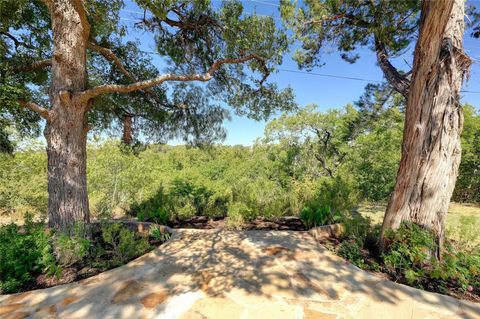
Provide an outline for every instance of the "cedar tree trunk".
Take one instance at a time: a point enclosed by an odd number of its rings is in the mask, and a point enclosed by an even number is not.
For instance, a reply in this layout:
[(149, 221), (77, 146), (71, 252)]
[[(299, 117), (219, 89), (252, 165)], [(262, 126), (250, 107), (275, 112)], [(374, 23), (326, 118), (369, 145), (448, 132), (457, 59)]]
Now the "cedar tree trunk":
[(463, 117), (459, 99), (459, 93), (463, 79), (471, 62), (463, 52), (462, 40), (464, 32), (464, 0), (423, 1), (420, 22), (420, 33), (415, 49), (412, 80), (408, 94), (401, 160), (395, 187), (387, 207), (383, 223), (380, 245), (383, 250), (385, 245), (384, 234), (386, 230), (398, 228), (402, 221), (410, 221), (430, 230), (437, 236), (438, 242), (437, 258), (440, 257), (440, 252), (445, 235), (444, 226), (450, 199), (454, 188), (461, 156), (460, 136), (463, 125)]

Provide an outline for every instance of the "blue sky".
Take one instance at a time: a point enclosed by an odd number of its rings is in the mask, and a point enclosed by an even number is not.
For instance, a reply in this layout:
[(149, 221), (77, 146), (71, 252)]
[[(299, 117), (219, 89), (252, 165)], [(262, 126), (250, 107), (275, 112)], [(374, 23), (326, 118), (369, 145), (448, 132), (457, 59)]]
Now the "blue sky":
[[(269, 79), (279, 84), (280, 87), (293, 87), (297, 103), (302, 106), (312, 103), (317, 104), (321, 110), (341, 107), (356, 100), (362, 93), (367, 82), (334, 78), (308, 74), (289, 72), (284, 70), (298, 71), (296, 63), (290, 57), (290, 53), (287, 53), (278, 73), (271, 75)], [(383, 75), (376, 63), (375, 55), (367, 48), (359, 48), (360, 58), (355, 64), (350, 64), (342, 60), (336, 52), (322, 56), (325, 65), (319, 68), (315, 68), (311, 73), (318, 73), (383, 81)], [(224, 123), (227, 130), (227, 139), (222, 143), (232, 145), (239, 144), (250, 145), (259, 137), (263, 136), (265, 122), (257, 122), (246, 118), (233, 115), (232, 120)], [(479, 48), (480, 40), (471, 38), (467, 30), (464, 42), (465, 50), (473, 59), (475, 63), (471, 66), (470, 78), (468, 82), (464, 84), (463, 89), (480, 92), (480, 52)], [(278, 18), (278, 0), (243, 0), (245, 12), (272, 16)], [(132, 26), (135, 20), (142, 16), (137, 13), (139, 9), (130, 3), (121, 13), (121, 22), (128, 26)], [(146, 51), (155, 51), (153, 40), (150, 34), (144, 34), (137, 32), (132, 32), (128, 37), (140, 40), (141, 48)], [(474, 105), (478, 108), (480, 104), (480, 94), (464, 92), (462, 96), (462, 102), (467, 102)], [(404, 59), (410, 63), (412, 56), (410, 51), (402, 57), (394, 60), (394, 64), (401, 69), (408, 69)], [(164, 69), (164, 64), (160, 57), (152, 54), (155, 63), (160, 69)], [(212, 0), (213, 5), (218, 6), (222, 3), (218, 0)], [(170, 143), (176, 144), (177, 140)]]

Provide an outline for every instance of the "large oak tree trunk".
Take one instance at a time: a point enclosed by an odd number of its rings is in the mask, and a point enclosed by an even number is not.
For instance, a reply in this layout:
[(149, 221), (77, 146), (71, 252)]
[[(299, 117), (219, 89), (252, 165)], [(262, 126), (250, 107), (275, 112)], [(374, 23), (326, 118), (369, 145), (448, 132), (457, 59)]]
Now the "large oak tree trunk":
[(88, 111), (88, 102), (81, 102), (77, 95), (85, 90), (86, 82), (86, 45), (89, 34), (89, 26), (83, 6), (83, 2), (78, 0), (47, 1), (52, 22), (53, 44), (54, 42), (52, 65), (52, 81), (49, 94), (52, 107), (49, 113), (45, 130), (45, 136), (47, 140), (48, 168), (48, 190), (49, 194), (48, 209), (49, 226), (67, 232), (71, 226), (78, 222), (89, 223), (89, 213), (86, 178), (86, 137), (88, 129), (86, 115)]
[(432, 231), (438, 236), (439, 251), (444, 239), (444, 225), (450, 199), (454, 188), (461, 156), (460, 135), (463, 124), (462, 110), (459, 101), (459, 93), (464, 76), (470, 64), (470, 60), (463, 52), (462, 40), (464, 32), (464, 0), (444, 0), (440, 1), (423, 1), (419, 37), (415, 50), (412, 79), (408, 95), (403, 140), (402, 156), (397, 176), (396, 184), (387, 208), (382, 228), (381, 249), (385, 245), (384, 236), (385, 230), (398, 228), (402, 221), (410, 221)]

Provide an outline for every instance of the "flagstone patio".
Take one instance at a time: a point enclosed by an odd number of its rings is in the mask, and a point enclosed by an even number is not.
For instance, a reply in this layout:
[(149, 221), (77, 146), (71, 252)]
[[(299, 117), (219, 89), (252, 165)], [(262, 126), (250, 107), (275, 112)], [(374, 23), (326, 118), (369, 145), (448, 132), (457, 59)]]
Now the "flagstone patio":
[(308, 319), (319, 318), (480, 318), (480, 304), (457, 300), (451, 297), (419, 290), (378, 278), (349, 264), (320, 245), (306, 232), (282, 231), (251, 231), (239, 232), (219, 230), (175, 230), (169, 242), (126, 265), (76, 283), (18, 294), (0, 296), (0, 319), (15, 318), (178, 318), (186, 319), (289, 318)]

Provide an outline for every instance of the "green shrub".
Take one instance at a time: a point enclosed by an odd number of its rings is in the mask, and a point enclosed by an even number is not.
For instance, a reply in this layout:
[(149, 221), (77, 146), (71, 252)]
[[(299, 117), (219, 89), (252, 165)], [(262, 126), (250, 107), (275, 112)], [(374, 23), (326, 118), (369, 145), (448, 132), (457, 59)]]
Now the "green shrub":
[[(110, 252), (113, 258), (110, 264), (117, 266), (125, 263), (135, 257), (144, 254), (150, 247), (150, 246), (146, 238), (142, 237), (136, 236), (134, 232), (127, 229), (119, 223), (103, 223), (101, 226), (101, 234), (106, 247), (107, 252)], [(103, 249), (98, 249), (98, 253), (104, 253)]]
[(142, 211), (137, 214), (137, 218), (141, 221), (152, 221), (158, 224), (167, 225), (170, 220), (170, 215), (166, 208), (162, 207), (156, 208), (158, 209), (146, 211)]
[(351, 215), (343, 215), (342, 222), (345, 230), (343, 236), (346, 238), (356, 240), (362, 247), (367, 236), (367, 235), (371, 229), (371, 223), (370, 219), (365, 218), (359, 214)]
[(348, 260), (358, 267), (364, 269), (362, 268), (366, 268), (365, 265), (365, 260), (364, 255), (362, 252), (362, 248), (356, 240), (346, 240), (341, 243), (337, 253), (341, 256)]
[(345, 213), (351, 210), (358, 202), (358, 192), (355, 183), (350, 176), (346, 177), (339, 175), (331, 179), (325, 179), (320, 183), (319, 188), (315, 197), (315, 202), (320, 203), (324, 206), (329, 206), (335, 213)]
[(308, 229), (315, 227), (334, 223), (340, 220), (340, 214), (333, 212), (329, 206), (321, 206), (312, 204), (304, 208), (301, 212), (301, 218), (303, 222)]
[(181, 218), (186, 218), (194, 216), (198, 216), (207, 215), (207, 210), (209, 199), (214, 193), (203, 186), (197, 186), (188, 181), (181, 179), (175, 179), (173, 182), (169, 192), (169, 195), (172, 201), (175, 214)]
[(136, 203), (131, 207), (131, 211), (135, 214), (140, 221), (152, 221), (156, 223), (162, 224), (166, 225), (170, 221), (172, 208), (172, 203), (169, 195), (164, 190), (163, 186), (160, 186), (157, 190), (154, 196), (151, 197), (147, 200), (140, 203)]
[(254, 213), (248, 207), (248, 206), (243, 203), (239, 202), (234, 202), (229, 205), (227, 214), (226, 225), (228, 229), (233, 229), (237, 230), (242, 229), (246, 222), (253, 220), (255, 217)]
[(149, 233), (149, 235), (155, 240), (163, 243), (164, 242), (168, 240), (171, 236), (171, 234), (167, 232), (168, 233), (163, 233), (158, 225), (154, 225), (150, 228)]
[(61, 266), (66, 267), (70, 266), (76, 263), (80, 262), (88, 255), (91, 244), (90, 240), (86, 239), (83, 235), (83, 233), (74, 232), (72, 235), (60, 234), (54, 241), (54, 252), (56, 259)]
[(447, 281), (451, 284), (455, 284), (461, 290), (466, 291), (470, 285), (470, 287), (480, 287), (480, 248), (472, 251), (459, 251), (455, 249), (451, 245), (447, 243), (446, 248), (442, 256), (442, 260), (429, 269), (427, 275), (431, 278), (437, 280)]
[(19, 291), (21, 287), (34, 279), (39, 273), (58, 274), (60, 269), (56, 264), (55, 259), (52, 253), (51, 238), (49, 232), (45, 230), (44, 225), (33, 223), (31, 217), (26, 216), (25, 226), (21, 227), (14, 224), (0, 227), (0, 293), (11, 293)]
[(429, 231), (423, 229), (417, 225), (409, 223), (403, 223), (397, 231), (389, 231), (386, 233), (387, 245), (383, 258), (387, 270), (393, 273), (397, 273), (404, 277), (407, 283), (421, 287), (427, 287), (434, 289), (440, 287), (455, 287), (464, 291), (472, 287), (478, 287), (480, 283), (480, 249), (468, 250), (460, 250), (455, 246), (448, 242), (446, 244), (440, 260), (435, 259), (433, 252), (437, 249), (435, 238)]
[(341, 221), (344, 226), (344, 232), (342, 235), (343, 239), (348, 240), (352, 240), (356, 241), (359, 246), (363, 249), (367, 249), (372, 256), (378, 257), (378, 243), (380, 235), (381, 229), (381, 225), (373, 225), (370, 218), (366, 218), (355, 212), (355, 213), (343, 215)]
[(413, 223), (403, 223), (396, 231), (390, 230), (385, 233), (386, 247), (385, 251), (382, 255), (385, 265), (390, 272), (400, 274), (404, 276), (409, 284), (413, 284), (419, 281), (419, 278), (424, 277), (426, 269), (436, 261), (433, 253), (437, 248), (434, 236), (428, 231)]
[(230, 195), (229, 193), (224, 191), (225, 192), (216, 192), (211, 196), (208, 198), (208, 202), (207, 207), (205, 212), (207, 216), (215, 218), (222, 217), (226, 217), (228, 211), (228, 207), (230, 200)]

